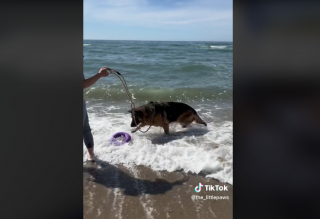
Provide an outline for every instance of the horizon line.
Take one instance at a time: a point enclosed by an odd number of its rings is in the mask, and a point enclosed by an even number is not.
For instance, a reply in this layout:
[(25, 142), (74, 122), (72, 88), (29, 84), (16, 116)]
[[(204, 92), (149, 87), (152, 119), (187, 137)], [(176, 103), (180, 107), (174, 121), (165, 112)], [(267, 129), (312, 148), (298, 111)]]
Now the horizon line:
[(102, 40), (107, 41), (162, 41), (175, 42), (179, 41), (184, 42), (232, 42), (233, 44), (233, 41), (229, 41), (217, 40), (125, 40), (121, 39), (123, 40), (115, 39), (117, 40), (111, 39), (82, 39), (85, 40), (99, 40), (104, 41)]

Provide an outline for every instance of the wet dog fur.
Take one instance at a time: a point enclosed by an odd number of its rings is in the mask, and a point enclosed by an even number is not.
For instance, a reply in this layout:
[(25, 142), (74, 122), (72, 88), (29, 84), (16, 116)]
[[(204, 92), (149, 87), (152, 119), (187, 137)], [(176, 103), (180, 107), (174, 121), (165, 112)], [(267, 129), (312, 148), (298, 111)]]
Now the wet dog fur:
[[(154, 102), (150, 101), (149, 103), (136, 108), (132, 110), (128, 111), (132, 114), (132, 118), (131, 127), (137, 127), (131, 132), (133, 133), (142, 127), (147, 125), (148, 126), (163, 127), (165, 134), (169, 134), (169, 124), (173, 122), (179, 123), (184, 129), (186, 127), (194, 121), (197, 123), (207, 126), (207, 124), (202, 120), (194, 109), (188, 105), (184, 103), (176, 102)], [(133, 119), (133, 112), (135, 117)]]

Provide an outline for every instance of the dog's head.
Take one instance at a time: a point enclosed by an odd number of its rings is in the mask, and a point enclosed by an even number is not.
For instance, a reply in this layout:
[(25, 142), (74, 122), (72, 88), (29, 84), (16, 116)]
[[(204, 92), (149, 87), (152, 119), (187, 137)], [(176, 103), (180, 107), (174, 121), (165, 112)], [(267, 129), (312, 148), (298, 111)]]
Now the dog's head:
[[(132, 116), (132, 118), (131, 127), (135, 127), (141, 123), (143, 118), (143, 112), (141, 110), (133, 109), (134, 114), (133, 115), (132, 110), (127, 111), (130, 112)], [(134, 119), (133, 117), (134, 115)]]

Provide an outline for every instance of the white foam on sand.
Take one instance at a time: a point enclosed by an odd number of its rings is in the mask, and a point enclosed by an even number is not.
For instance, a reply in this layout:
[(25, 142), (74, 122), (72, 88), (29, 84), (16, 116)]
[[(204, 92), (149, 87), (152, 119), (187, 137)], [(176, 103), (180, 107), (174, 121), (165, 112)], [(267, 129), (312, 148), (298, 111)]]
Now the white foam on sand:
[[(184, 129), (178, 124), (170, 124), (170, 135), (165, 135), (162, 128), (158, 127), (151, 127), (147, 133), (136, 132), (131, 134), (131, 117), (129, 113), (110, 113), (112, 106), (108, 107), (110, 108), (105, 107), (104, 112), (100, 111), (99, 115), (92, 110), (88, 109), (89, 113), (89, 120), (95, 143), (95, 152), (98, 158), (111, 164), (117, 164), (121, 163), (129, 167), (133, 165), (142, 165), (147, 166), (154, 170), (162, 170), (173, 171), (180, 170), (197, 174), (201, 173), (206, 175), (206, 177), (214, 178), (222, 182), (233, 183), (233, 166), (232, 168), (233, 150), (233, 123), (229, 121), (221, 123), (209, 122), (207, 127), (200, 124), (192, 124), (192, 126)], [(124, 145), (118, 146), (110, 145), (110, 138), (117, 132), (128, 132), (131, 136), (132, 140)], [(87, 158), (87, 151), (84, 144), (83, 146), (84, 152), (83, 156), (84, 162)], [(205, 121), (210, 114), (203, 115), (199, 114)], [(143, 131), (149, 127), (144, 127)]]

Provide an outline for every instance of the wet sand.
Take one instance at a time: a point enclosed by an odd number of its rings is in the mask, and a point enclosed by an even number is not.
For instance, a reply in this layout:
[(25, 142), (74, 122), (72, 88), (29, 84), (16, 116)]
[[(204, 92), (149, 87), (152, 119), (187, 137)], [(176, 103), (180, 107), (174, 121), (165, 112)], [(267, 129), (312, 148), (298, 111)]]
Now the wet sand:
[[(149, 218), (147, 219), (182, 218), (187, 219), (206, 218), (231, 219), (233, 215), (233, 186), (199, 175), (188, 174), (181, 172), (154, 171), (147, 167), (143, 166), (136, 166), (129, 168), (122, 165), (115, 166), (103, 161), (99, 160), (95, 163), (86, 162), (83, 167), (84, 193), (83, 199), (84, 207), (84, 219), (90, 219), (101, 218), (138, 219)], [(199, 185), (199, 181), (204, 185), (214, 185), (227, 186), (228, 191), (206, 191), (203, 186), (201, 192), (197, 193), (194, 190), (195, 186)], [(229, 199), (220, 200), (208, 199), (214, 196), (228, 196)], [(201, 196), (207, 200), (196, 199), (192, 200), (191, 195)]]

